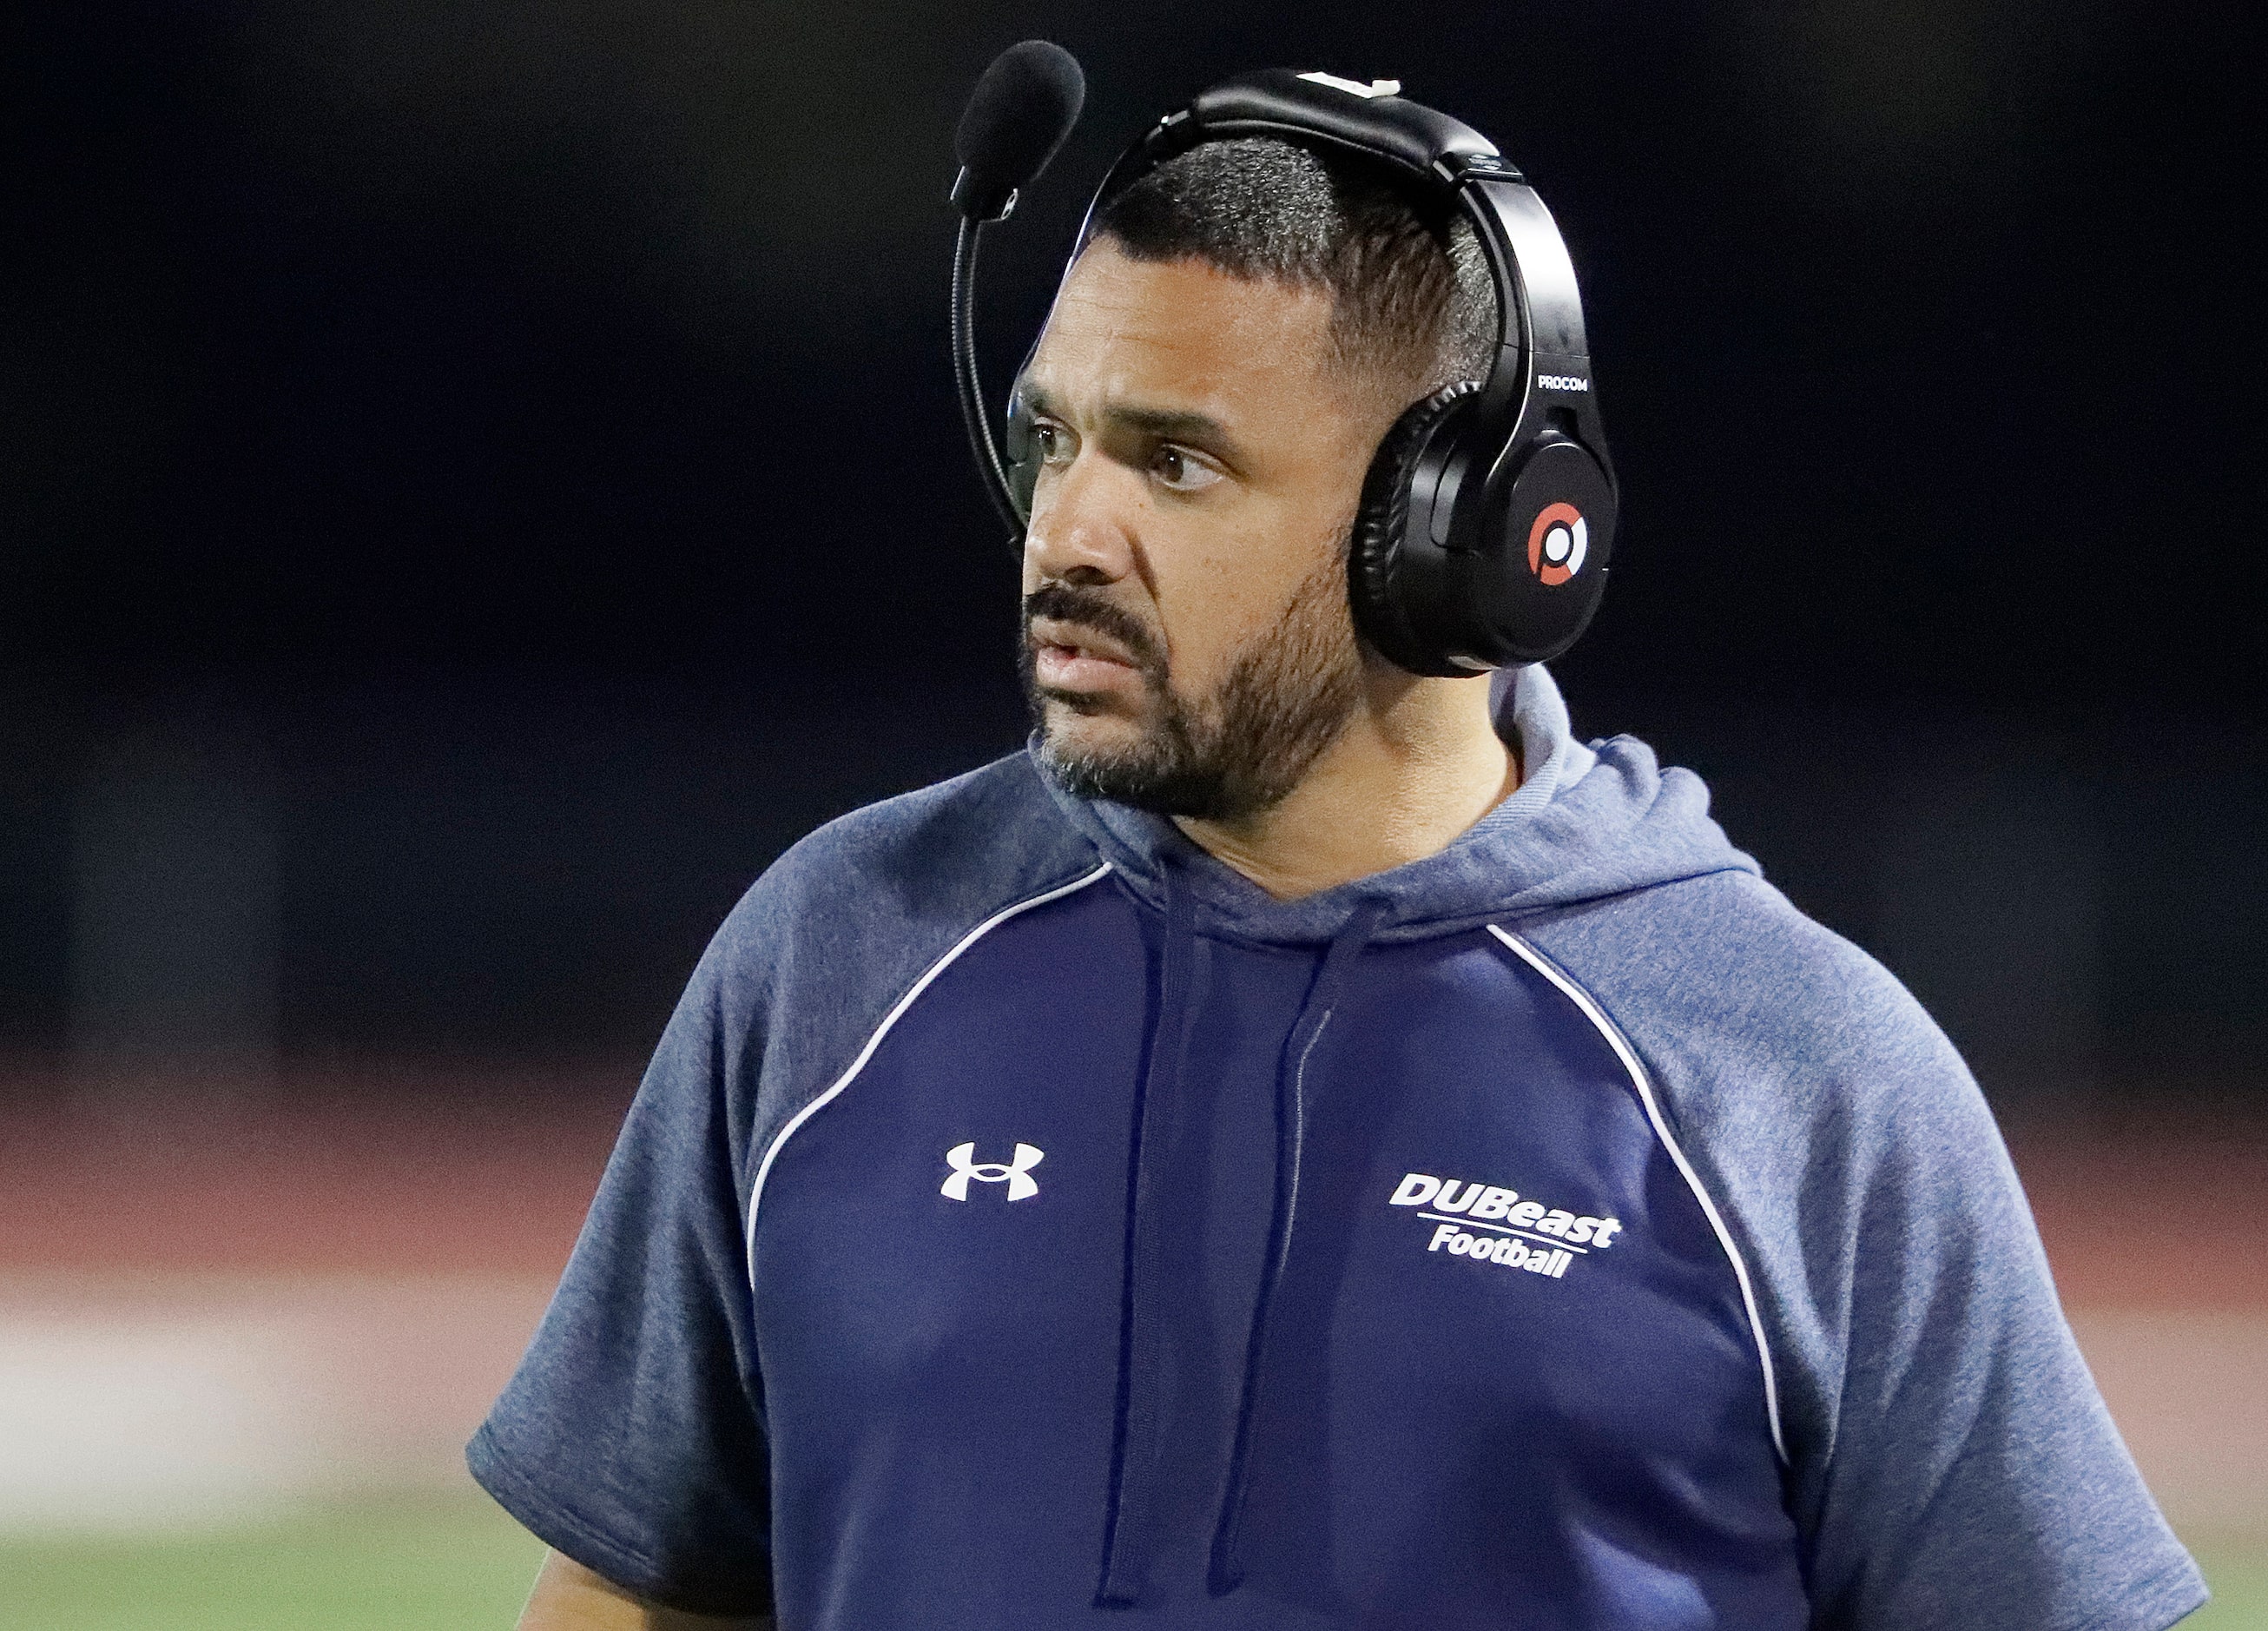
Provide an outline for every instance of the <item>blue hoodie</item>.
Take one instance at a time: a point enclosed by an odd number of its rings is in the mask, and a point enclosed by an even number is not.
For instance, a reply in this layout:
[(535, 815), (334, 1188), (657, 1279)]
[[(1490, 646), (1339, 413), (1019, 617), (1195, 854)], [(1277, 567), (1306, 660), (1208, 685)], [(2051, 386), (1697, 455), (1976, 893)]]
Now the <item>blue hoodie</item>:
[(710, 1613), (777, 1613), (784, 1631), (1024, 1631), (1131, 1622), (1168, 1627), (1899, 1627), (2161, 1628), (2203, 1600), (2202, 1583), (2143, 1488), (2073, 1344), (2004, 1146), (1959, 1058), (1889, 974), (1792, 908), (1709, 819), (1704, 786), (1630, 739), (1577, 744), (1550, 680), (1527, 669), (1501, 715), (1528, 772), (1518, 793), (1436, 856), (1289, 904), (1274, 900), (1152, 816), (1063, 794), (1025, 755), (842, 818), (795, 846), (757, 882), (714, 940), (660, 1043), (550, 1312), (469, 1456), (479, 1481), (545, 1541), (644, 1597)]

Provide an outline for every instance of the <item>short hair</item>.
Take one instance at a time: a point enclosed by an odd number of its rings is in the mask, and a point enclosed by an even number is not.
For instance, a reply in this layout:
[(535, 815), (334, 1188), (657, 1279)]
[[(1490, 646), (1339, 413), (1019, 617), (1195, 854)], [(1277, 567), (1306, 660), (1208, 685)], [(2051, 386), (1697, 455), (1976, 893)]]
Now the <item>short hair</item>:
[(1276, 280), (1330, 294), (1332, 362), (1348, 370), (1412, 379), (1421, 398), (1455, 382), (1486, 379), (1498, 337), (1495, 285), (1469, 222), (1450, 203), (1396, 179), (1381, 161), (1315, 151), (1274, 137), (1242, 137), (1201, 144), (1147, 172), (1108, 204), (1095, 228), (1132, 258), (1151, 262), (1195, 258), (1235, 277)]

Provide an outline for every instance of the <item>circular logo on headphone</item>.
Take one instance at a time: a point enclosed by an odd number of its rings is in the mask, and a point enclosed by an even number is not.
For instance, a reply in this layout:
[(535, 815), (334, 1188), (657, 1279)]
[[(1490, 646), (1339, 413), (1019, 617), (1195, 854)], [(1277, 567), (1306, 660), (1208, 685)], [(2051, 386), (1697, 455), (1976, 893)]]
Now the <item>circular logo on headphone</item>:
[(1575, 506), (1563, 501), (1544, 506), (1531, 526), (1527, 550), (1529, 568), (1544, 586), (1556, 587), (1571, 579), (1580, 571), (1587, 550), (1587, 524)]

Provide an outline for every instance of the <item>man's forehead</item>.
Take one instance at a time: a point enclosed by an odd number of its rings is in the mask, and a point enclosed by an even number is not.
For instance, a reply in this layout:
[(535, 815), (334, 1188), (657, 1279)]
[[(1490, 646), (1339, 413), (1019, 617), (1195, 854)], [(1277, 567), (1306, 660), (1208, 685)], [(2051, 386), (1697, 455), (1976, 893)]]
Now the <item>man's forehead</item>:
[(1236, 277), (1199, 261), (1138, 262), (1102, 240), (1086, 250), (1065, 279), (1027, 376), (1030, 390), (1067, 406), (1094, 410), (1121, 402), (1226, 417), (1289, 387), (1311, 390), (1319, 383), (1328, 358), (1329, 296), (1270, 280)]

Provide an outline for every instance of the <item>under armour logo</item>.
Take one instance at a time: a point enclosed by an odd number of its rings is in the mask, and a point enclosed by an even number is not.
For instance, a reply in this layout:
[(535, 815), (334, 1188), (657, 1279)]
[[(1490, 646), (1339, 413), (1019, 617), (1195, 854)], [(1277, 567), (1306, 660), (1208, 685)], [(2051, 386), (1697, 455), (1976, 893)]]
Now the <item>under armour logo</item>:
[(970, 1140), (947, 1150), (945, 1159), (953, 1170), (943, 1183), (940, 1193), (957, 1201), (967, 1201), (969, 1180), (1008, 1184), (1006, 1199), (1012, 1202), (1036, 1196), (1040, 1187), (1028, 1173), (1045, 1158), (1042, 1151), (1026, 1143), (1016, 1144), (1012, 1162), (976, 1162), (974, 1159), (975, 1143)]

